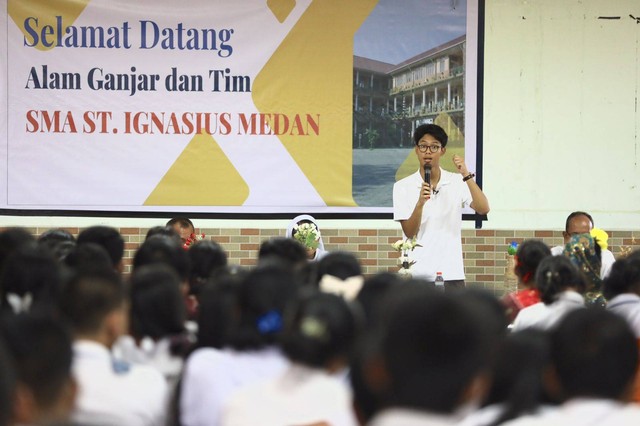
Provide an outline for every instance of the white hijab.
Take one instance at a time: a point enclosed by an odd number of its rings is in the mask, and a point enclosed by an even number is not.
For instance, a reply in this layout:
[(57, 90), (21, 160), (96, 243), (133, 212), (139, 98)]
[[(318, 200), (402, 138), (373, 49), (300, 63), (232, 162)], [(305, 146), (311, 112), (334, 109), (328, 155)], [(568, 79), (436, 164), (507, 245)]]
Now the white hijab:
[(295, 217), (289, 224), (286, 231), (286, 238), (293, 238), (293, 228), (300, 222), (305, 220), (310, 222), (314, 224), (318, 230), (320, 234), (319, 244), (314, 257), (312, 260), (318, 260), (326, 254), (323, 241), (321, 232), (319, 227), (314, 217), (304, 214)]

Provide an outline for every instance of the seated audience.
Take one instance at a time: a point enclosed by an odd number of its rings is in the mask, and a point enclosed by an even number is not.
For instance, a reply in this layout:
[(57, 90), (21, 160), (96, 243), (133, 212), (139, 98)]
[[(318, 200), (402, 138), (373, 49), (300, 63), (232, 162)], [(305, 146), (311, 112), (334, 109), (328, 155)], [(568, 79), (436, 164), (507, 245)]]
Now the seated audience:
[[(296, 239), (304, 245), (306, 249), (308, 259), (312, 261), (318, 261), (327, 253), (324, 247), (324, 242), (323, 242), (319, 227), (316, 221), (312, 216), (304, 214), (296, 217), (291, 221), (287, 227), (286, 233), (286, 237)], [(317, 238), (312, 241), (305, 241), (309, 238), (302, 238), (299, 234), (297, 239), (298, 227), (304, 224), (311, 225), (317, 233)]]
[(584, 277), (572, 262), (566, 256), (554, 256), (543, 259), (540, 263), (536, 272), (535, 279), (536, 286), (540, 294), (541, 301), (523, 309), (519, 312), (514, 321), (512, 330), (516, 331), (531, 327), (546, 329), (553, 327), (564, 315), (575, 309), (584, 308), (585, 301), (582, 295), (586, 287)]
[(526, 240), (519, 245), (515, 257), (515, 265), (514, 272), (518, 280), (518, 286), (521, 290), (508, 294), (502, 299), (507, 308), (507, 316), (510, 322), (513, 322), (519, 311), (526, 307), (534, 304), (540, 302), (540, 297), (539, 292), (535, 285), (534, 277), (538, 266), (544, 258), (552, 254), (549, 248), (543, 241), (530, 239), (532, 240)]
[(187, 252), (190, 259), (191, 267), (189, 277), (189, 295), (197, 301), (202, 287), (218, 269), (225, 267), (227, 264), (227, 253), (220, 244), (212, 240), (202, 240), (194, 243)]
[(337, 295), (316, 293), (293, 304), (292, 309), (288, 310), (282, 338), (282, 349), (291, 362), (291, 366), (277, 377), (243, 389), (236, 393), (223, 410), (223, 425), (251, 426), (258, 425), (266, 426), (323, 424), (347, 426), (356, 424), (351, 405), (351, 394), (339, 373), (344, 371), (357, 331), (358, 322), (355, 313), (344, 300)]
[[(563, 232), (564, 244), (560, 246), (556, 246), (551, 249), (552, 255), (562, 255), (566, 246), (570, 241), (572, 236), (580, 234), (590, 234), (594, 228), (594, 224), (592, 216), (585, 212), (578, 211), (570, 213), (565, 222), (565, 229)], [(614, 254), (605, 247), (601, 247), (602, 244), (606, 245), (606, 241), (597, 241), (602, 250), (601, 255), (601, 264), (599, 277), (604, 278), (608, 276), (610, 269), (615, 260)]]
[(63, 289), (60, 300), (60, 310), (71, 327), (74, 337), (74, 349), (73, 371), (79, 386), (79, 392), (76, 405), (72, 417), (73, 421), (82, 425), (164, 425), (166, 414), (167, 394), (168, 388), (165, 380), (161, 373), (151, 367), (139, 365), (132, 365), (115, 361), (109, 352), (116, 340), (126, 332), (128, 319), (128, 302), (125, 287), (115, 270), (82, 270), (70, 279)]
[(278, 376), (287, 368), (288, 362), (277, 344), (282, 329), (284, 308), (295, 297), (298, 286), (289, 270), (272, 264), (268, 264), (253, 269), (241, 283), (238, 292), (234, 318), (228, 326), (227, 346), (223, 351), (212, 348), (200, 348), (193, 352), (186, 361), (183, 374), (180, 403), (180, 415), (182, 425), (187, 426), (220, 424), (222, 409), (233, 393), (247, 385)]
[(613, 265), (610, 274), (603, 282), (603, 294), (608, 299), (607, 309), (621, 316), (627, 320), (637, 339), (640, 339), (640, 251), (636, 251), (627, 257), (616, 261)]
[(13, 411), (13, 423), (17, 425), (58, 425), (69, 421), (76, 397), (77, 387), (71, 372), (72, 356), (72, 343), (70, 333), (54, 318), (41, 313), (33, 313), (4, 318), (2, 325), (2, 335), (9, 353), (13, 359), (18, 382), (15, 393)]
[(639, 355), (635, 337), (625, 320), (606, 310), (593, 308), (579, 310), (569, 313), (551, 333), (551, 350), (552, 368), (547, 376), (547, 387), (550, 392), (563, 402), (557, 409), (543, 413), (537, 416), (526, 416), (506, 424), (511, 426), (558, 425), (577, 425), (596, 424), (600, 426), (615, 426), (640, 424), (640, 407), (635, 404), (628, 404), (632, 389), (633, 381), (638, 368)]
[(317, 281), (319, 289), (324, 292), (337, 294), (349, 300), (354, 300), (364, 283), (364, 279), (359, 261), (353, 254), (348, 252), (339, 251), (329, 253), (318, 262), (316, 267)]
[(117, 229), (106, 226), (92, 226), (81, 231), (78, 236), (77, 241), (78, 245), (86, 243), (94, 243), (102, 246), (108, 253), (112, 263), (113, 268), (119, 273), (122, 274), (124, 267), (123, 259), (124, 249), (124, 240)]

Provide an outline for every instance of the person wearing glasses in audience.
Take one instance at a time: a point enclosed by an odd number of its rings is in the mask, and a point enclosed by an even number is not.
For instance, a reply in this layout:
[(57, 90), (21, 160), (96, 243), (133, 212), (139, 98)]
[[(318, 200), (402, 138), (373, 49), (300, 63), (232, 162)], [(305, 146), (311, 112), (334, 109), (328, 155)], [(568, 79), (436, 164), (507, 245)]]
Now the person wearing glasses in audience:
[[(405, 238), (415, 238), (419, 245), (413, 250), (412, 257), (416, 262), (412, 268), (412, 275), (434, 282), (437, 272), (441, 272), (445, 281), (445, 290), (457, 287), (464, 287), (464, 272), (461, 239), (462, 207), (469, 206), (479, 214), (483, 215), (489, 213), (489, 202), (484, 193), (474, 180), (475, 174), (469, 171), (462, 157), (454, 154), (453, 162), (458, 173), (452, 173), (441, 168), (440, 161), (446, 150), (448, 136), (440, 126), (433, 124), (423, 124), (414, 130), (415, 153), (419, 161), (419, 168), (415, 173), (395, 182), (393, 189), (393, 202), (394, 220), (400, 222)], [(430, 183), (425, 181), (425, 169), (430, 169)]]

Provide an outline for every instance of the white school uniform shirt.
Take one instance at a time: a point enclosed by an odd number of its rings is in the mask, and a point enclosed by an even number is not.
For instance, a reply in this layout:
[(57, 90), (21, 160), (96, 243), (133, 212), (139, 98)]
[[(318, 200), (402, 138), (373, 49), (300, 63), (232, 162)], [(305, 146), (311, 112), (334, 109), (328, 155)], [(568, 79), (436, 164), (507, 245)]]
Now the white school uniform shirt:
[(222, 426), (266, 426), (303, 425), (323, 422), (335, 426), (354, 426), (358, 424), (352, 410), (351, 393), (347, 385), (341, 377), (331, 375), (320, 369), (294, 364), (279, 377), (244, 388), (234, 395), (224, 409), (222, 422)]
[(366, 426), (446, 426), (457, 425), (460, 419), (454, 415), (439, 414), (416, 410), (401, 408), (389, 408), (375, 415)]
[(606, 399), (577, 398), (568, 401), (556, 409), (544, 412), (543, 414), (530, 416), (525, 416), (503, 424), (503, 426), (625, 426), (635, 426), (640, 424), (640, 407), (636, 404), (628, 404)]
[(548, 330), (554, 326), (567, 314), (575, 309), (584, 308), (585, 304), (584, 299), (579, 293), (571, 290), (567, 290), (558, 294), (555, 301), (548, 305), (542, 302), (537, 303), (520, 310), (513, 323), (512, 331), (517, 331), (532, 327), (544, 330)]
[[(604, 279), (604, 278), (608, 277), (612, 266), (615, 261), (615, 258), (612, 252), (607, 249), (601, 251), (601, 263), (600, 278)], [(565, 246), (556, 246), (551, 249), (551, 254), (555, 256), (563, 254)]]
[(72, 417), (74, 424), (109, 426), (152, 426), (165, 424), (168, 400), (168, 387), (162, 374), (151, 367), (130, 365), (114, 361), (107, 347), (92, 341), (81, 340), (74, 343), (73, 373), (78, 383), (78, 395)]
[[(437, 272), (442, 272), (444, 280), (461, 280), (465, 279), (462, 251), (461, 233), (462, 217), (462, 208), (469, 205), (472, 200), (467, 183), (463, 182), (460, 174), (449, 172), (440, 168), (441, 177), (434, 194), (424, 205), (419, 229), (416, 238), (421, 247), (416, 247), (409, 255), (411, 259), (416, 261), (411, 270), (413, 276), (424, 278), (434, 282)], [(408, 219), (411, 215), (418, 200), (424, 179), (419, 171), (396, 182), (393, 188), (393, 208), (394, 220), (399, 221)]]
[(626, 293), (613, 297), (607, 304), (606, 309), (622, 317), (627, 321), (634, 333), (637, 339), (640, 339), (640, 296), (633, 293)]
[(180, 418), (182, 426), (209, 426), (220, 425), (223, 408), (233, 393), (248, 385), (264, 380), (274, 378), (283, 373), (290, 363), (278, 348), (269, 347), (264, 349), (251, 351), (237, 351), (229, 349), (219, 350), (212, 348), (202, 348), (194, 351), (185, 363), (181, 388), (180, 409)]

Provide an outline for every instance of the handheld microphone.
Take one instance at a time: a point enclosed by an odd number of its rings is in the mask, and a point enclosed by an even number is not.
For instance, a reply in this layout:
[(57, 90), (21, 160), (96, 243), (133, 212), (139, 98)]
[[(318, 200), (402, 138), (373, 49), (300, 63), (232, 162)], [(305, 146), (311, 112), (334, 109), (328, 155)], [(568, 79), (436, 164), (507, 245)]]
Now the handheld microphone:
[(424, 178), (425, 182), (431, 185), (431, 165), (428, 165), (428, 164), (424, 166)]

